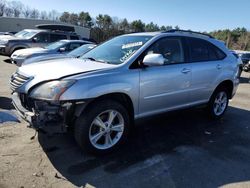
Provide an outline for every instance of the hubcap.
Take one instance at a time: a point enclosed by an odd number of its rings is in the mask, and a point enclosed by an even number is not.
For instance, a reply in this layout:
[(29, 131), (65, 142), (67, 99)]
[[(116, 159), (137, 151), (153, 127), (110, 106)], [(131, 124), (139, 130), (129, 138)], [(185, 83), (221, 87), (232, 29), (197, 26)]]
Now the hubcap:
[(124, 131), (124, 119), (120, 113), (118, 111), (114, 110), (108, 110), (99, 114), (93, 121), (90, 127), (89, 132), (89, 139), (91, 143), (95, 148), (104, 150), (110, 148), (116, 144), (121, 138)]
[(215, 99), (214, 104), (213, 110), (214, 110), (215, 115), (220, 116), (225, 111), (227, 104), (227, 96), (226, 92), (222, 91), (218, 93)]

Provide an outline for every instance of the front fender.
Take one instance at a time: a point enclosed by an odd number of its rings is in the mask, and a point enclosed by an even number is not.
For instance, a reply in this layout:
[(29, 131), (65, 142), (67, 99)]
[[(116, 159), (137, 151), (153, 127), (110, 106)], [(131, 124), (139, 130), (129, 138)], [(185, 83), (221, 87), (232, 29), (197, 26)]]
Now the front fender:
[(117, 93), (122, 93), (128, 95), (133, 103), (134, 108), (135, 112), (136, 113), (138, 109), (139, 99), (139, 74), (138, 70), (129, 70), (125, 72), (117, 72), (113, 74), (101, 75), (99, 75), (91, 77), (83, 78), (79, 80), (72, 86), (69, 89), (64, 92), (60, 98), (61, 101), (76, 100), (84, 100), (97, 98), (104, 95), (108, 94)]

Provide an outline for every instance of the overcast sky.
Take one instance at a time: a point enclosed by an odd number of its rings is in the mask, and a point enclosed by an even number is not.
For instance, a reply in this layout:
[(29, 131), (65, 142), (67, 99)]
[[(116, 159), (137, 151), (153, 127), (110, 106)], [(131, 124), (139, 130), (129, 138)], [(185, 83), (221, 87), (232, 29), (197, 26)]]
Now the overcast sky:
[(250, 0), (240, 0), (236, 1), (228, 0), (211, 0), (207, 1), (201, 0), (152, 0), (154, 1), (146, 0), (61, 0), (57, 1), (51, 0), (21, 0), (24, 4), (29, 6), (32, 8), (36, 8), (40, 10), (46, 10), (48, 11), (54, 9), (60, 12), (68, 11), (69, 12), (75, 12), (86, 11), (90, 13), (92, 17), (94, 17), (99, 14), (108, 14), (112, 17), (127, 18), (129, 22), (136, 19), (140, 19), (144, 22), (148, 23), (152, 21), (160, 25), (170, 25), (174, 26), (178, 25), (182, 29), (190, 29), (200, 31), (210, 31), (220, 29), (232, 29), (238, 27), (245, 27), (250, 30)]

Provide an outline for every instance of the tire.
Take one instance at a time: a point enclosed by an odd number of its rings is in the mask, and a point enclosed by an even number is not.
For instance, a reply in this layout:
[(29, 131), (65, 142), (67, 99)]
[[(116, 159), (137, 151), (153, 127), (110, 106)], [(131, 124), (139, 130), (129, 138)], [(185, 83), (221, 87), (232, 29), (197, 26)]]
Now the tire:
[[(103, 101), (98, 101), (94, 103), (81, 114), (77, 119), (75, 123), (75, 127), (74, 132), (75, 139), (78, 144), (84, 151), (96, 154), (101, 154), (110, 152), (116, 149), (127, 140), (130, 127), (130, 121), (129, 114), (126, 109), (123, 105), (115, 101), (111, 100), (101, 100)], [(114, 117), (112, 122), (112, 113)]]
[(224, 114), (228, 106), (229, 98), (229, 93), (227, 88), (222, 86), (216, 89), (211, 97), (207, 107), (207, 110), (210, 118), (215, 119), (221, 119)]

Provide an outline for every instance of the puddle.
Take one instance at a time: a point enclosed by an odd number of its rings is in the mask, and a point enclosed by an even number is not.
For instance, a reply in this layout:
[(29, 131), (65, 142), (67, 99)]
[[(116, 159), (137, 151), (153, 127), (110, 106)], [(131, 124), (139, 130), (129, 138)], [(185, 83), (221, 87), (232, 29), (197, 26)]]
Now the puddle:
[(20, 122), (17, 116), (14, 111), (0, 111), (0, 126), (1, 124), (1, 123), (10, 122)]

